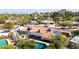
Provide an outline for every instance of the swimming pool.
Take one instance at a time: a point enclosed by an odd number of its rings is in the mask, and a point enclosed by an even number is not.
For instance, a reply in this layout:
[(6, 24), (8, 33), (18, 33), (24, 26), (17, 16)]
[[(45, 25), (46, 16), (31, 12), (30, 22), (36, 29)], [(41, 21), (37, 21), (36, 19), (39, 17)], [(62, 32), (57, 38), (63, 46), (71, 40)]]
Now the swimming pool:
[(0, 46), (4, 46), (8, 45), (8, 42), (5, 40), (0, 40)]
[(48, 47), (43, 43), (37, 42), (35, 42), (37, 46), (38, 49), (44, 49)]

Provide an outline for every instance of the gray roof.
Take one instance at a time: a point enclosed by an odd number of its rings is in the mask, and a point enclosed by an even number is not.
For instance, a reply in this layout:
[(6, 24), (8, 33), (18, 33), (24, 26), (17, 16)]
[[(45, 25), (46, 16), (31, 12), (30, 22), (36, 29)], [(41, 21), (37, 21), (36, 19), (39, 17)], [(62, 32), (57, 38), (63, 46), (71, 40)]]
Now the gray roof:
[(69, 41), (79, 44), (79, 36), (76, 36), (74, 37)]

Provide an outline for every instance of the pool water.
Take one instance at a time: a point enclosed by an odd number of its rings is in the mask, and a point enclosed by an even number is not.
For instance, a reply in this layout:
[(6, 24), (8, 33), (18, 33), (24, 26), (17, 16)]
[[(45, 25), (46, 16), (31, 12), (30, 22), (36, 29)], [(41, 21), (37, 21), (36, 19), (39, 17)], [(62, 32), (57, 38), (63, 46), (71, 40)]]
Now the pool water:
[(39, 42), (36, 42), (37, 48), (40, 49), (44, 49), (48, 47), (44, 44)]
[(8, 45), (8, 42), (5, 40), (0, 40), (0, 46), (4, 46)]

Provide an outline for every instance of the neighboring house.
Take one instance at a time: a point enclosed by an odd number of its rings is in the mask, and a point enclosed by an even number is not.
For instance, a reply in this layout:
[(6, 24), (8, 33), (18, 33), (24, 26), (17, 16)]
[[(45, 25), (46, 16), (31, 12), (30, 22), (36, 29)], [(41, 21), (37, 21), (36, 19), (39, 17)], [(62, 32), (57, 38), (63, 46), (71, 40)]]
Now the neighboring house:
[(20, 26), (15, 30), (20, 30), (20, 31), (24, 30), (24, 26)]
[(6, 20), (6, 23), (10, 22), (11, 23), (16, 23), (18, 21), (12, 20)]
[(55, 24), (55, 22), (51, 20), (44, 20), (42, 21), (41, 22), (41, 23), (46, 24)]
[(60, 34), (67, 36), (67, 37), (71, 37), (72, 36), (71, 31), (66, 29), (67, 30), (63, 29), (65, 30), (62, 29), (58, 29), (60, 30), (56, 30), (62, 33)]
[(19, 26), (16, 30), (19, 34), (28, 34), (28, 29), (27, 31), (28, 27), (23, 26)]
[(79, 26), (79, 21), (78, 23), (76, 17), (72, 17), (72, 20), (73, 26)]
[(0, 20), (0, 24), (4, 24), (5, 22), (6, 21)]
[(9, 29), (2, 29), (1, 28), (0, 33), (4, 33), (9, 32)]
[(59, 23), (62, 24), (64, 20), (63, 17), (59, 17)]
[(0, 36), (7, 37), (8, 37), (9, 33), (9, 32), (5, 33), (0, 33)]
[(61, 21), (64, 21), (63, 17), (59, 17), (60, 22)]
[(79, 26), (79, 22), (73, 21), (72, 24), (73, 22), (73, 26)]
[(77, 21), (76, 17), (72, 17), (72, 21), (75, 22), (73, 21)]
[(76, 36), (74, 37), (69, 41), (79, 44), (79, 36)]
[(70, 43), (69, 48), (70, 48), (74, 49), (79, 48), (79, 36), (77, 36), (73, 37), (70, 41)]
[(37, 21), (33, 21), (35, 20), (31, 21), (31, 24), (37, 24)]
[(1, 29), (0, 32), (0, 37), (7, 38), (9, 37), (9, 33), (10, 33), (8, 29)]

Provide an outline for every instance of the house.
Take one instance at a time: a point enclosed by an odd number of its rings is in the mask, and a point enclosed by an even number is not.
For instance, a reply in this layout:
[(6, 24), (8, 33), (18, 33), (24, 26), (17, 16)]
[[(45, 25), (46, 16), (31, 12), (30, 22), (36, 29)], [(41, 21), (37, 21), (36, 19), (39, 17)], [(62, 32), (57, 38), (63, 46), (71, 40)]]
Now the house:
[(31, 32), (31, 34), (30, 32), (28, 36), (31, 37), (29, 38), (40, 40), (41, 38), (41, 34), (36, 32)]
[(60, 22), (61, 21), (64, 21), (63, 17), (59, 17)]
[(10, 16), (9, 15), (8, 20), (13, 20), (14, 18), (14, 16)]
[(9, 32), (9, 29), (2, 29), (1, 28), (0, 33), (4, 33)]
[(32, 32), (31, 34), (30, 32), (28, 36), (33, 39), (39, 40), (45, 42), (51, 43), (53, 40), (55, 36), (56, 35), (51, 32), (46, 33), (42, 33)]
[(32, 24), (37, 24), (37, 21), (32, 20), (31, 23)]
[(37, 39), (45, 42), (51, 42), (52, 40), (50, 39), (54, 38), (55, 34), (52, 32), (50, 28), (41, 26), (37, 27), (36, 25), (36, 27), (32, 27), (31, 31), (30, 29), (29, 37), (33, 39)]
[(6, 22), (4, 20), (0, 20), (0, 24), (4, 24)]
[(44, 24), (39, 24), (34, 26), (38, 27), (44, 27), (46, 25)]
[(79, 26), (79, 22), (73, 21), (72, 24), (73, 22), (73, 26)]
[(79, 36), (76, 36), (74, 37), (69, 41), (79, 44)]
[(57, 28), (53, 28), (55, 32), (56, 31), (58, 32), (56, 33), (57, 35), (59, 31), (60, 32), (62, 33), (60, 34), (67, 36), (67, 37), (71, 37), (72, 36), (71, 31), (71, 30), (66, 27), (55, 27)]
[(55, 23), (53, 20), (44, 20), (40, 22), (43, 24), (45, 25), (43, 26), (51, 27), (49, 28), (54, 27), (55, 27), (56, 24)]
[(30, 31), (31, 32), (35, 32), (46, 33), (48, 29), (47, 27), (37, 26), (33, 27), (32, 28)]
[(77, 18), (76, 17), (72, 17), (72, 20), (73, 26), (79, 26), (79, 22), (77, 22)]
[(59, 17), (59, 22), (61, 25), (64, 21), (63, 17)]
[(11, 23), (16, 23), (18, 21), (12, 20), (6, 20), (6, 23), (10, 22)]
[(39, 27), (31, 27), (33, 28), (29, 31), (32, 32), (37, 32), (39, 29)]
[(48, 38), (49, 40), (55, 37), (55, 34), (52, 32), (46, 32), (48, 33), (44, 33), (40, 34), (42, 35), (42, 38)]
[(9, 32), (5, 33), (0, 33), (0, 37), (4, 36), (2, 37), (8, 37), (9, 36)]
[(79, 48), (79, 36), (77, 36), (73, 37), (70, 41), (69, 48), (75, 49)]
[(67, 36), (67, 37), (71, 37), (72, 36), (71, 32), (63, 31), (62, 30), (61, 34)]
[(28, 27), (23, 26), (19, 26), (16, 30), (19, 34), (28, 34)]
[(55, 22), (51, 20), (44, 20), (40, 22), (43, 24), (55, 24)]

